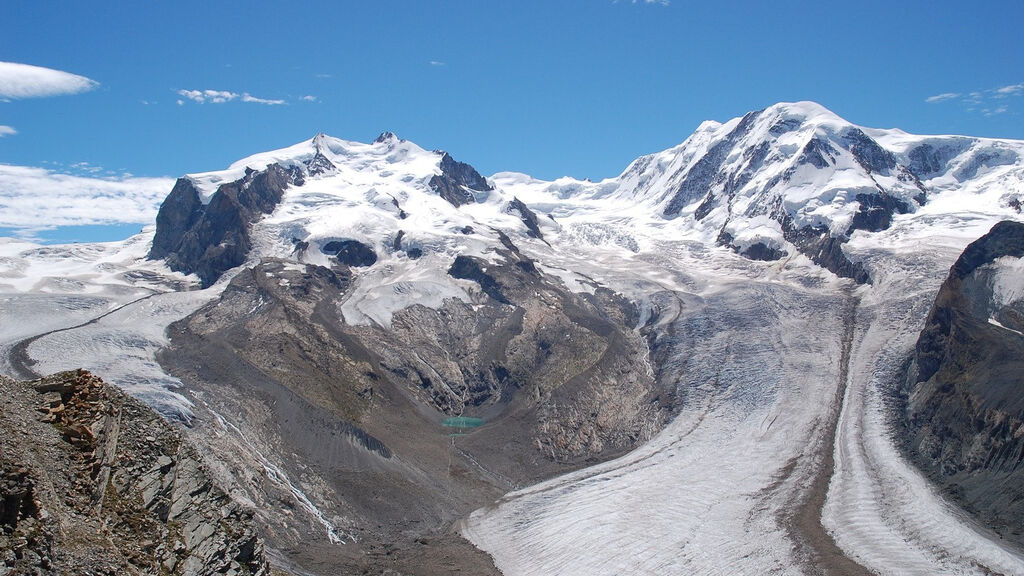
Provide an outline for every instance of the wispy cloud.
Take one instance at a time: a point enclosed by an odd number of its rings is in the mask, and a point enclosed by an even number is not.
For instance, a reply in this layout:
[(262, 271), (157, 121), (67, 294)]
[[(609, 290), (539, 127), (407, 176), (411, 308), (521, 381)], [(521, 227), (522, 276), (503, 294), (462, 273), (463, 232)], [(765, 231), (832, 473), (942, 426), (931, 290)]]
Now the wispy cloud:
[(964, 93), (957, 93), (951, 92), (939, 94), (925, 98), (925, 102), (932, 104), (953, 101), (958, 103), (968, 112), (979, 113), (987, 117), (997, 116), (1011, 111), (1013, 102), (1011, 99), (1024, 95), (1024, 83), (1017, 83), (994, 88), (973, 91)]
[(97, 87), (99, 83), (86, 77), (48, 68), (19, 63), (7, 62), (0, 62), (0, 98), (9, 99), (19, 99), (54, 96), (68, 94), (75, 94), (88, 91)]
[(333, 76), (332, 74), (324, 73), (318, 73), (314, 75), (314, 77), (324, 79), (332, 78)]
[(1019, 83), (1017, 84), (1009, 85), (996, 89), (997, 95), (1003, 97), (1015, 95), (1020, 95), (1024, 90), (1024, 83)]
[(148, 223), (153, 221), (160, 203), (174, 185), (172, 178), (138, 178), (125, 175), (117, 178), (103, 178), (62, 174), (43, 168), (0, 164), (0, 227), (30, 230), (37, 230), (59, 226), (130, 223)]
[(13, 127), (5, 125), (0, 125), (0, 137), (16, 135), (17, 131)]
[(286, 102), (282, 99), (267, 99), (255, 97), (247, 93), (243, 93), (241, 97), (242, 102), (263, 104), (270, 105), (284, 105)]
[[(654, 4), (664, 6), (669, 6), (671, 2), (668, 0), (630, 0), (629, 3), (632, 4), (639, 4), (650, 5)], [(621, 0), (613, 0), (613, 3), (619, 3)]]
[(316, 102), (318, 101), (318, 97), (313, 95), (305, 95), (301, 97), (300, 96), (300, 100), (308, 102)]
[[(225, 103), (237, 100), (248, 103), (255, 103), (267, 105), (282, 105), (286, 104), (286, 100), (276, 99), (268, 99), (256, 97), (246, 92), (242, 93), (237, 93), (228, 91), (212, 90), (178, 90), (177, 94), (188, 100), (202, 104), (208, 103), (217, 104)], [(178, 99), (177, 103), (179, 106), (185, 104), (185, 100)]]
[(928, 103), (936, 103), (949, 100), (956, 99), (961, 95), (957, 93), (948, 92), (928, 97), (924, 100)]
[(428, 62), (431, 66), (438, 67), (444, 67), (448, 65), (445, 62), (436, 60), (432, 60)]

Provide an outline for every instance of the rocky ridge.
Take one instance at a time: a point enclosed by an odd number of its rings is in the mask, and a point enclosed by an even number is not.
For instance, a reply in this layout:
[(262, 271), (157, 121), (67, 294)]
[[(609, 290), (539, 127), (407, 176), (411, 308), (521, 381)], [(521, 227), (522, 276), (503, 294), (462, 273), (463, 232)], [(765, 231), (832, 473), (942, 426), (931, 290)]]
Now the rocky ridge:
[(0, 521), (3, 525), (0, 534), (1, 574), (40, 574), (267, 575), (270, 569), (264, 557), (262, 540), (254, 529), (252, 515), (213, 483), (196, 450), (154, 411), (87, 372), (80, 370), (61, 373), (31, 382), (16, 382), (0, 377), (5, 400), (0, 412)]

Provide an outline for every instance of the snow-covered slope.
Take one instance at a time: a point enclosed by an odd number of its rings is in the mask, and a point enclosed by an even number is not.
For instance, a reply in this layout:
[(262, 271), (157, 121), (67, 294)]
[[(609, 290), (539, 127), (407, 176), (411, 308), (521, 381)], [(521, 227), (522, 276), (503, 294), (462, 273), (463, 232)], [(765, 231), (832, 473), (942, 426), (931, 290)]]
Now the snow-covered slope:
[(495, 183), (539, 208), (574, 215), (598, 212), (628, 216), (629, 221), (670, 219), (673, 231), (708, 244), (721, 243), (761, 260), (803, 252), (814, 258), (806, 243), (808, 233), (825, 234), (845, 242), (856, 230), (875, 231), (886, 230), (899, 215), (923, 211), (928, 215), (986, 212), (1011, 217), (1018, 212), (1024, 193), (1024, 142), (948, 136), (913, 136), (897, 130), (873, 130), (852, 125), (814, 102), (782, 103), (721, 124), (706, 122), (680, 146), (637, 159), (618, 177), (597, 183), (564, 179), (544, 183), (516, 173), (495, 174)]

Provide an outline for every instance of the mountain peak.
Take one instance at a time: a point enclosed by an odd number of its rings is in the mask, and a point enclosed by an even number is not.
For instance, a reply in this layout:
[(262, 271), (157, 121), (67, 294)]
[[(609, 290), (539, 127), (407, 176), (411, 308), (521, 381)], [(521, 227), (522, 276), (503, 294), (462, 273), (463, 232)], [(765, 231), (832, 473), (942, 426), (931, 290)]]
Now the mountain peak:
[(374, 143), (385, 143), (400, 140), (394, 132), (388, 131), (383, 131), (374, 141)]
[(326, 144), (326, 142), (330, 137), (326, 133), (322, 132), (318, 132), (311, 141), (314, 147), (318, 151), (320, 151), (322, 147)]
[(799, 101), (795, 102), (779, 102), (764, 109), (762, 113), (766, 116), (775, 116), (785, 118), (798, 119), (811, 124), (831, 123), (846, 124), (850, 123), (825, 106), (813, 101)]

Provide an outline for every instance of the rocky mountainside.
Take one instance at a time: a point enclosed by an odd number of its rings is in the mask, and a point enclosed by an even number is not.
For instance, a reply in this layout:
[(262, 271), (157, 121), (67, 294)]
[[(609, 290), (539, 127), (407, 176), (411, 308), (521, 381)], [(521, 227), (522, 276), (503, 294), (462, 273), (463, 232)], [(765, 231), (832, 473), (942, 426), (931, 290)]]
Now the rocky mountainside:
[(1024, 342), (1024, 224), (1007, 220), (994, 226), (990, 232), (968, 246), (952, 268), (937, 297), (918, 341), (909, 374), (905, 414), (908, 453), (951, 495), (985, 520), (985, 524), (1018, 542), (1024, 541)]
[[(479, 291), (471, 304), (452, 299), (435, 309), (415, 305), (393, 315), (390, 327), (348, 325), (335, 312), (353, 286), (352, 271), (340, 262), (327, 267), (268, 258), (234, 276), (219, 299), (169, 329), (172, 345), (159, 355), (164, 366), (204, 398), (219, 415), (260, 414), (259, 423), (239, 422), (248, 441), (283, 454), (289, 470), (302, 470), (304, 484), (318, 486), (319, 509), (330, 529), (315, 525), (281, 531), (282, 520), (265, 483), (236, 485), (261, 508), (270, 543), (319, 560), (306, 566), (362, 567), (370, 554), (373, 564), (385, 562), (378, 551), (399, 545), (411, 548), (394, 559), (412, 573), (437, 573), (436, 550), (413, 541), (443, 538), (451, 523), (509, 489), (621, 453), (650, 438), (672, 416), (672, 390), (660, 390), (646, 370), (646, 344), (632, 329), (636, 310), (608, 291), (576, 296), (544, 276), (527, 259), (509, 250), (504, 265), (489, 265), (469, 257), (456, 261), (448, 273), (477, 283)], [(348, 545), (309, 551), (310, 542), (330, 541), (332, 532)], [(252, 469), (250, 464), (236, 459), (238, 470)]]
[(61, 373), (32, 382), (16, 382), (0, 377), (4, 401), (0, 414), (0, 542), (4, 574), (101, 574), (262, 575), (271, 573), (251, 514), (213, 483), (199, 455), (180, 432), (149, 408), (85, 371)]

